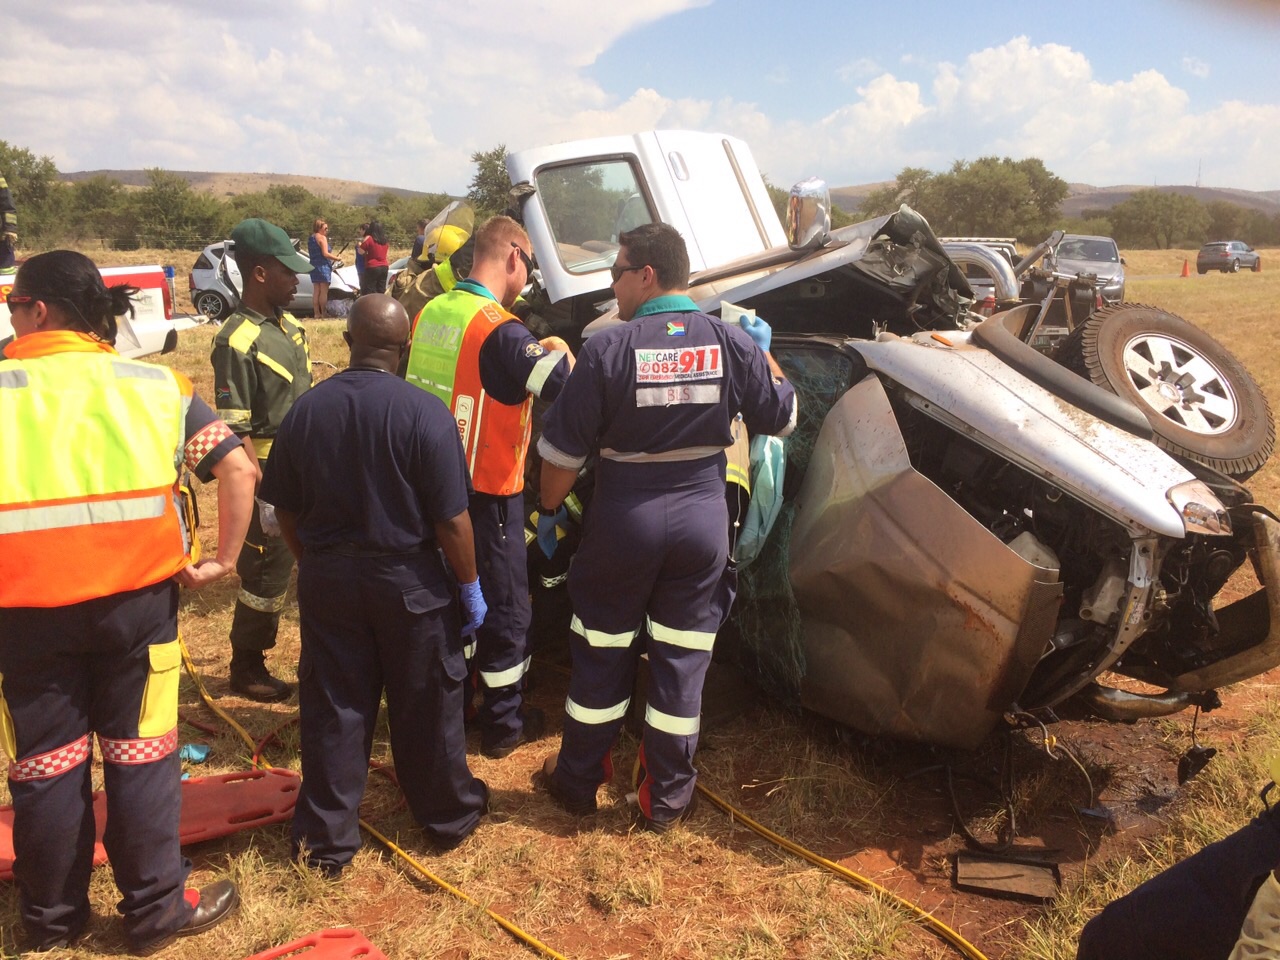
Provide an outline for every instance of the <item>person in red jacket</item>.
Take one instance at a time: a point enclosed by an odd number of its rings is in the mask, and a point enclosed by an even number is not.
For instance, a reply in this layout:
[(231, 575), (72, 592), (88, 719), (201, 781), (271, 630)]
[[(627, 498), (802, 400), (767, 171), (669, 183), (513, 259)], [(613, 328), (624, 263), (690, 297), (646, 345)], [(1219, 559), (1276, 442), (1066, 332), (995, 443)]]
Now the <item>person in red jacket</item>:
[(361, 241), (358, 248), (365, 259), (365, 268), (361, 280), (361, 294), (372, 293), (385, 293), (386, 289), (388, 269), (388, 240), (383, 225), (375, 219), (369, 224), (368, 233)]

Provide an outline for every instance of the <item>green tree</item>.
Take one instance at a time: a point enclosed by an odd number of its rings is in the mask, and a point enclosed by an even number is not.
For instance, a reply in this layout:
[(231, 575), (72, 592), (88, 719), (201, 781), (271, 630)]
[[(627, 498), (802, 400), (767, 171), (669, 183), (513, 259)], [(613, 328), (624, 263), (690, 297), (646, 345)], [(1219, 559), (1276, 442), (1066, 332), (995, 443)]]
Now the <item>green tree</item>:
[(1224, 200), (1213, 200), (1204, 204), (1209, 220), (1203, 240), (1231, 240), (1243, 235), (1245, 222), (1249, 211), (1242, 207)]
[(0, 140), (0, 172), (6, 179), (18, 213), (18, 232), (23, 241), (42, 239), (57, 233), (66, 209), (66, 193), (59, 181), (59, 173), (52, 159), (47, 156), (38, 157), (29, 150)]
[(470, 160), (477, 165), (477, 171), (469, 186), (467, 196), (475, 208), (477, 223), (503, 211), (508, 205), (508, 193), (512, 185), (506, 169), (507, 150), (504, 144), (500, 144), (489, 150), (473, 153)]
[(158, 168), (147, 168), (148, 186), (132, 197), (132, 205), (137, 215), (137, 242), (143, 246), (166, 248), (196, 247), (202, 244), (217, 231), (221, 221), (222, 204), (210, 195), (193, 191), (186, 179), (180, 175)]
[(1204, 236), (1209, 224), (1209, 215), (1204, 204), (1194, 197), (1151, 189), (1138, 191), (1111, 210), (1115, 239), (1123, 246), (1167, 249), (1177, 242), (1199, 243)]
[(935, 178), (931, 172), (922, 168), (906, 167), (900, 172), (892, 184), (872, 192), (865, 197), (859, 208), (858, 215), (862, 218), (868, 219), (893, 213), (904, 203), (921, 213), (930, 203), (930, 188)]
[(68, 203), (68, 224), (66, 235), (78, 240), (101, 239), (115, 243), (122, 237), (132, 237), (136, 232), (136, 223), (122, 184), (119, 180), (105, 175), (97, 175), (71, 185)]
[(972, 162), (957, 161), (948, 173), (936, 177), (930, 186), (929, 205), (921, 209), (938, 233), (977, 236), (1015, 236), (1024, 242), (1037, 241), (1047, 235), (1058, 218), (1062, 199), (1066, 197), (1067, 185), (1064, 181), (1050, 173), (1037, 158), (1015, 161), (1008, 158), (984, 157)]

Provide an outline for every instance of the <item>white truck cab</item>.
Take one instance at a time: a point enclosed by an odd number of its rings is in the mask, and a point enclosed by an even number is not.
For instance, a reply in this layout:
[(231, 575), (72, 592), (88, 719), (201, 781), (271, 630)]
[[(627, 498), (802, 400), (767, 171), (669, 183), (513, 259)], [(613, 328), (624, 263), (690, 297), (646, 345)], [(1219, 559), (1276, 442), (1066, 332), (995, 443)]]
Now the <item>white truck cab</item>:
[(521, 151), (508, 156), (507, 169), (513, 184), (527, 182), (536, 189), (523, 206), (524, 223), (538, 257), (543, 284), (552, 303), (607, 291), (611, 283), (609, 269), (616, 259), (619, 234), (648, 222), (665, 222), (675, 227), (686, 240), (693, 274), (788, 245), (786, 236), (749, 147), (741, 140), (720, 134), (669, 130), (577, 141)]

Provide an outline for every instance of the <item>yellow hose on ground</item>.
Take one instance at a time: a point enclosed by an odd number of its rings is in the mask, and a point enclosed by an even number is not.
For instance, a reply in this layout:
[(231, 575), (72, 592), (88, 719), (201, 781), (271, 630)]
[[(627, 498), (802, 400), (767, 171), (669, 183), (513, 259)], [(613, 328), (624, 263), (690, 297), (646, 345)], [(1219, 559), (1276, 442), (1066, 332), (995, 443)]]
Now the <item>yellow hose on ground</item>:
[[(516, 938), (545, 956), (558, 960), (568, 959), (496, 912), (480, 904), (464, 892), (435, 875), (408, 853), (378, 831), (361, 818), (359, 825), (392, 852), (414, 868), (419, 874), (445, 891), (472, 906), (479, 907), (501, 927)], [(185, 642), (179, 633), (179, 642), (184, 664), (204, 703), (219, 717), (235, 730), (246, 743), (253, 756), (258, 746), (245, 728), (217, 705), (207, 691), (196, 670)]]
[(737, 809), (699, 782), (696, 789), (732, 819), (739, 821), (765, 839), (795, 855), (831, 872), (853, 885), (879, 894), (900, 906), (917, 918), (928, 928), (971, 960), (988, 960), (981, 952), (958, 932), (936, 918), (919, 906), (895, 894), (871, 880), (817, 854), (770, 830)]

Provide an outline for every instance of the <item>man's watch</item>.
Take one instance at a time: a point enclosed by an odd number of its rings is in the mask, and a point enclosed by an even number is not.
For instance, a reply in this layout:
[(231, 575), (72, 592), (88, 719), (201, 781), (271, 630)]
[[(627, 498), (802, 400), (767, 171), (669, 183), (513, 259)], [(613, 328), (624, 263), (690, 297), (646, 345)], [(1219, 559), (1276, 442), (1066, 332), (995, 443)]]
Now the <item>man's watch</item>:
[(541, 516), (552, 516), (561, 508), (549, 508), (545, 507), (540, 496), (536, 502), (535, 509)]

